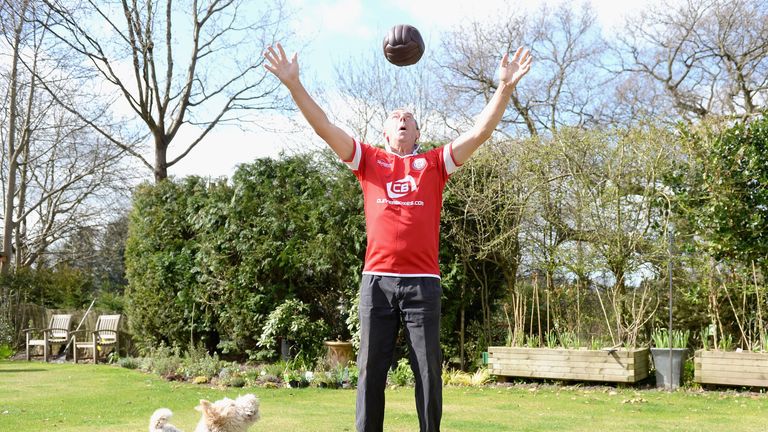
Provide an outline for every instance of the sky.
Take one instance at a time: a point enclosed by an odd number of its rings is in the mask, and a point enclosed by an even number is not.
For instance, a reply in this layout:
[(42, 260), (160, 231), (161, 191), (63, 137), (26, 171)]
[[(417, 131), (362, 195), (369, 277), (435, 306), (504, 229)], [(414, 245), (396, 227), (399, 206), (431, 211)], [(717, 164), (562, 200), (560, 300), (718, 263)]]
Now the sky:
[[(424, 39), (426, 47), (438, 44), (442, 34), (462, 22), (488, 17), (510, 4), (523, 9), (536, 10), (546, 2), (538, 0), (481, 0), (287, 0), (289, 8), (294, 12), (288, 24), (296, 36), (285, 44), (289, 55), (298, 49), (302, 80), (308, 89), (333, 89), (334, 67), (346, 60), (363, 57), (372, 50), (381, 51), (381, 42), (388, 29), (397, 24), (409, 24), (418, 28)], [(217, 127), (210, 136), (181, 161), (168, 170), (174, 176), (196, 175), (216, 177), (231, 177), (238, 164), (250, 162), (261, 157), (276, 157), (282, 150), (293, 151), (321, 146), (322, 142), (306, 130), (296, 132), (297, 128), (289, 117), (290, 113), (263, 113), (258, 122), (269, 127), (270, 131), (253, 128), (245, 130), (231, 126)], [(627, 13), (634, 13), (657, 2), (654, 0), (637, 0), (633, 2), (621, 2), (614, 0), (590, 0), (601, 26), (608, 31), (620, 24)], [(579, 8), (582, 2), (570, 1), (574, 8)], [(558, 6), (558, 1), (548, 1), (547, 5)]]

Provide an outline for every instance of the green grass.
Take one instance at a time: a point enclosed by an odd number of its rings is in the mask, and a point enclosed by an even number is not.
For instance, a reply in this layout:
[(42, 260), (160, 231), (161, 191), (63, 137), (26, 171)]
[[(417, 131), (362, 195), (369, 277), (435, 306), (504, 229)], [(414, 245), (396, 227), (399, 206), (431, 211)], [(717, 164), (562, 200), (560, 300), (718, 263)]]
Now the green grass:
[[(32, 363), (0, 361), (0, 431), (145, 431), (148, 418), (154, 409), (165, 406), (175, 411), (173, 423), (184, 430), (192, 432), (199, 416), (193, 408), (201, 398), (213, 400), (253, 392), (261, 399), (262, 420), (253, 427), (252, 431), (354, 431), (354, 390), (233, 388), (223, 389), (164, 381), (158, 377), (112, 366)], [(443, 431), (595, 431), (599, 430), (632, 431), (763, 431), (768, 413), (768, 394), (725, 392), (673, 392), (604, 387), (513, 386), (509, 387), (493, 386), (482, 388), (444, 388)], [(386, 431), (413, 431), (419, 428), (414, 408), (412, 388), (387, 390)]]

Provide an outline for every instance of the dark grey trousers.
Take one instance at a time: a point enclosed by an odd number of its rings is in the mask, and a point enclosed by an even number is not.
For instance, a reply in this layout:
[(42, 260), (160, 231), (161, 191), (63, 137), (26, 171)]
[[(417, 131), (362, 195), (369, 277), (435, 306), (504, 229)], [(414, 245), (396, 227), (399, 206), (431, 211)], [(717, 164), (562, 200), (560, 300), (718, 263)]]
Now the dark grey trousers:
[(439, 340), (440, 333), (441, 291), (439, 279), (428, 277), (399, 277), (363, 275), (361, 283), (359, 312), (361, 331), (361, 342), (357, 362), (359, 370), (356, 407), (356, 426), (358, 432), (379, 432), (383, 430), (386, 380), (389, 367), (392, 363), (396, 340), (401, 320), (404, 324), (406, 339), (408, 344), (410, 365), (415, 375), (415, 399), (421, 432), (438, 432), (442, 413), (442, 383), (441, 379), (442, 357)]

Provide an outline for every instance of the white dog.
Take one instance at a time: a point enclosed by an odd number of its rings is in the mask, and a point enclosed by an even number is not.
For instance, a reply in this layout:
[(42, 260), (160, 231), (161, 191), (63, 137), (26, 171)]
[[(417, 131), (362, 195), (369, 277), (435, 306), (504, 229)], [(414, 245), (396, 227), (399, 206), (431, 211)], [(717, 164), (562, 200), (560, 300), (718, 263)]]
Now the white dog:
[(152, 415), (150, 419), (149, 426), (149, 432), (182, 432), (173, 425), (168, 423), (173, 414), (171, 410), (166, 408), (160, 408), (155, 411)]
[[(200, 420), (194, 432), (244, 432), (260, 418), (259, 411), (259, 400), (254, 394), (249, 394), (239, 397), (235, 400), (224, 398), (213, 403), (202, 399), (196, 409), (203, 414)], [(155, 411), (150, 419), (149, 432), (183, 432), (168, 422), (173, 414), (168, 408), (162, 408)]]

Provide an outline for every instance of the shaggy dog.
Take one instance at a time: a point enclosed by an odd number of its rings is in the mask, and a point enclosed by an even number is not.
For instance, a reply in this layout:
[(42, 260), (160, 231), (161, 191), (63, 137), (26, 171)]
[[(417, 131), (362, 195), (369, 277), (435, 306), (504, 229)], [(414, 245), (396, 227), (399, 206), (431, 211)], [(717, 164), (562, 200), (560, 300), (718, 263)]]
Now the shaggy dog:
[[(249, 394), (239, 397), (235, 400), (224, 398), (213, 403), (202, 399), (196, 409), (201, 412), (202, 416), (194, 432), (244, 432), (260, 418), (259, 411), (259, 400), (254, 394)], [(149, 432), (183, 432), (169, 423), (172, 412), (166, 408), (162, 408), (155, 411), (150, 419)]]
[(182, 432), (173, 425), (168, 423), (172, 415), (172, 410), (165, 408), (160, 408), (155, 411), (152, 415), (150, 419), (149, 426), (149, 432)]

